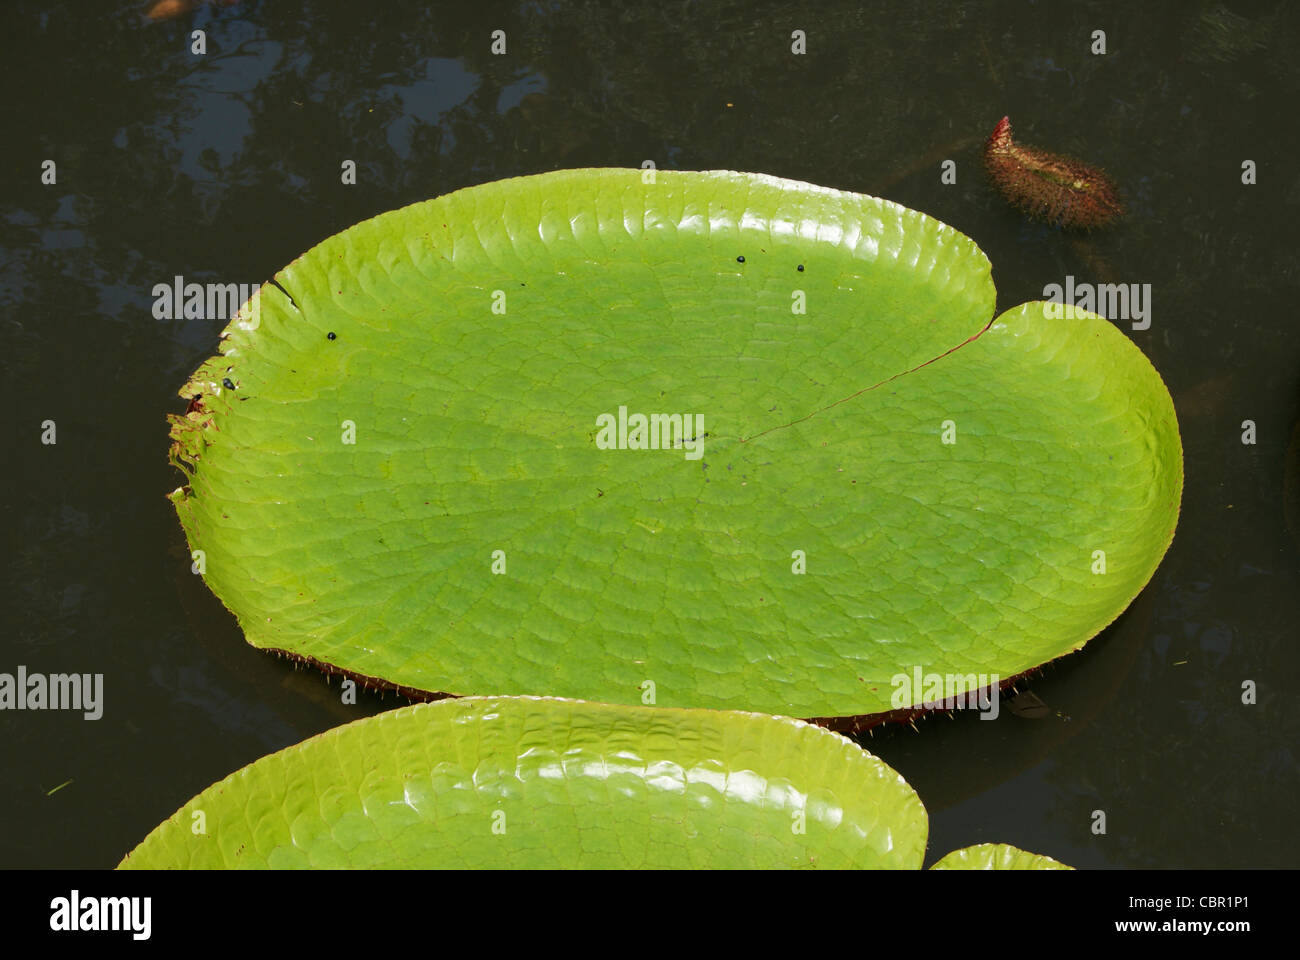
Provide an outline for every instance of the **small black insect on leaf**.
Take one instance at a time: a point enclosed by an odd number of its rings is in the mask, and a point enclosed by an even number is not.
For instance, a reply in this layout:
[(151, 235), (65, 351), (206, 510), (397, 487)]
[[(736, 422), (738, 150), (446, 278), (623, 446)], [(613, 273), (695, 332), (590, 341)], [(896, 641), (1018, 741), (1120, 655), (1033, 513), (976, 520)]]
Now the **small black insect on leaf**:
[(228, 389), (232, 391), (236, 389), (235, 385), (229, 377), (223, 379), (223, 385)]
[(327, 333), (327, 339), (332, 341), (336, 339), (336, 333), (332, 331)]

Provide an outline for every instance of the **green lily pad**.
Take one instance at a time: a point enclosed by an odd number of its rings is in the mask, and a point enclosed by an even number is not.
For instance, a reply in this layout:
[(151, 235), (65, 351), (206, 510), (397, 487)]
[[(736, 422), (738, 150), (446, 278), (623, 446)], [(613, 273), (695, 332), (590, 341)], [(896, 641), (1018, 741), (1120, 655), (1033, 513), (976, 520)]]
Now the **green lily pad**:
[[(1172, 402), (1155, 369), (1129, 340), (1101, 317), (1051, 319), (1030, 303), (992, 319), (995, 296), (987, 260), (971, 239), (928, 217), (886, 201), (759, 175), (706, 173), (576, 170), (487, 184), (379, 216), (330, 238), (282, 270), (229, 325), (219, 355), (202, 365), (181, 393), (198, 401), (173, 422), (173, 459), (189, 476), (172, 497), (193, 550), (203, 550), (206, 582), (236, 615), (250, 643), (407, 689), (458, 694), (555, 695), (629, 704), (746, 709), (805, 717), (873, 714), (922, 702), (922, 689), (894, 693), (899, 675), (926, 674), (1010, 677), (1081, 647), (1122, 611), (1152, 576), (1173, 535), (1182, 491), (1181, 449)], [(621, 415), (696, 415), (646, 449), (606, 449), (603, 426)]]
[(1031, 853), (1006, 844), (989, 844), (985, 843), (956, 850), (942, 858), (932, 866), (932, 870), (1071, 870), (1074, 869), (1049, 857)]
[(120, 865), (124, 868), (320, 868), (425, 867), (526, 868), (850, 867), (920, 869), (928, 831), (926, 811), (910, 786), (887, 765), (837, 734), (799, 721), (738, 712), (615, 706), (545, 698), (465, 698), (399, 709), (342, 726), (257, 761), (199, 794), (149, 835)]

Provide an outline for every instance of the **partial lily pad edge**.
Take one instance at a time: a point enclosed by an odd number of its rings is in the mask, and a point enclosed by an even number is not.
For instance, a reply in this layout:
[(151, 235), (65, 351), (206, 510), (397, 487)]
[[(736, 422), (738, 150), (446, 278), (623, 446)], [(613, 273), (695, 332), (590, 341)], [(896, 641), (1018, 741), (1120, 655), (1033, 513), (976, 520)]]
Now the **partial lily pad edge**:
[(1070, 870), (1076, 869), (1049, 857), (1023, 850), (1010, 844), (994, 843), (985, 843), (962, 848), (951, 852), (930, 867), (931, 871), (964, 870)]

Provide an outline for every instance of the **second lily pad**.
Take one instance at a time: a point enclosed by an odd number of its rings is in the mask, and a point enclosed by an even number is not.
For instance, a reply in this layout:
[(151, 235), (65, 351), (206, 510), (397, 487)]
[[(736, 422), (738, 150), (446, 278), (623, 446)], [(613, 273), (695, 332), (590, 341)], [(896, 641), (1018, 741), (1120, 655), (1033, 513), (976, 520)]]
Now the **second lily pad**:
[(120, 865), (127, 868), (693, 868), (920, 868), (926, 844), (928, 818), (918, 796), (894, 770), (838, 734), (795, 720), (735, 712), (624, 707), (541, 698), (467, 698), (400, 709), (345, 725), (259, 760), (199, 794), (151, 833)]

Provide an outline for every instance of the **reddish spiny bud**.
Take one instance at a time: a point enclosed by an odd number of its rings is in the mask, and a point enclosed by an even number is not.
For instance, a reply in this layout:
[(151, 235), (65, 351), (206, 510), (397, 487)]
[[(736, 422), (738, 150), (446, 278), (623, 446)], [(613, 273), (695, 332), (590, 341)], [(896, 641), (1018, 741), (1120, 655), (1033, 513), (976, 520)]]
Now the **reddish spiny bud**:
[(1103, 171), (1066, 156), (1018, 144), (1013, 141), (1009, 118), (1003, 116), (985, 144), (984, 157), (988, 174), (1005, 198), (1031, 215), (1065, 227), (1087, 229), (1107, 225), (1125, 212), (1116, 187)]

